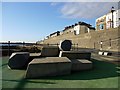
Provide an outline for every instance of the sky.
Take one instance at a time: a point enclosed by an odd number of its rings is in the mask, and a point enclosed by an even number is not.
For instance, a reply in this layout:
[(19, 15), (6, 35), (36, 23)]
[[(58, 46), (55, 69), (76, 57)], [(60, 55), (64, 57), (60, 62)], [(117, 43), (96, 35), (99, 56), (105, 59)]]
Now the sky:
[[(62, 31), (66, 25), (67, 26), (77, 23), (78, 21), (82, 21), (92, 25), (95, 26), (95, 22), (96, 18), (97, 18), (108, 13), (113, 5), (117, 10), (117, 6), (118, 6), (116, 2), (2, 2), (2, 39), (1, 41), (24, 42), (34, 42), (39, 41), (43, 39), (50, 34), (56, 31)], [(1, 7), (1, 3), (0, 5)]]

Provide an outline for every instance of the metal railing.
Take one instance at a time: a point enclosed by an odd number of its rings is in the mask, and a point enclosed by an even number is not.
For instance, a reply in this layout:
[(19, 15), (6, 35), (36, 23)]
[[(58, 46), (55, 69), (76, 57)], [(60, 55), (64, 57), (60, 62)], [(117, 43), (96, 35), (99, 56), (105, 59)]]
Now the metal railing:
[(18, 51), (20, 50), (18, 49), (23, 49), (21, 50), (26, 51), (24, 50), (26, 45), (27, 46), (30, 46), (34, 48), (38, 47), (39, 46), (44, 46), (41, 44), (33, 43), (19, 42), (13, 42), (7, 41), (9, 42), (4, 42), (0, 43), (1, 51), (2, 52), (8, 53), (7, 54), (9, 57), (11, 53), (11, 51), (15, 50)]
[[(72, 46), (71, 50), (78, 50), (78, 43), (73, 43)], [(52, 44), (46, 43), (48, 44), (43, 44), (43, 46), (59, 46), (59, 44), (58, 43), (54, 44)]]
[(116, 37), (118, 38), (112, 38), (111, 40), (111, 38), (107, 40), (103, 40), (96, 42), (94, 42), (94, 49), (98, 49), (102, 50), (106, 48), (107, 47), (111, 47), (115, 46), (114, 43), (117, 43), (118, 45), (119, 41), (117, 40), (120, 40), (120, 37)]
[[(6, 51), (7, 55), (10, 56), (11, 52), (15, 50), (15, 51), (19, 51), (19, 47), (18, 49), (19, 46), (24, 52), (26, 50), (24, 50), (26, 46), (30, 46), (34, 48), (34, 49), (40, 46), (40, 47), (47, 46), (59, 46), (59, 44), (58, 43), (54, 44), (51, 44), (47, 43), (49, 44), (44, 44), (32, 43), (18, 42), (11, 42), (10, 41), (6, 42), (0, 43), (0, 47), (2, 48), (2, 52), (5, 51)], [(72, 44), (72, 46), (71, 50), (78, 50), (78, 44), (74, 44), (76, 43)], [(36, 51), (34, 50), (33, 50), (34, 52)]]

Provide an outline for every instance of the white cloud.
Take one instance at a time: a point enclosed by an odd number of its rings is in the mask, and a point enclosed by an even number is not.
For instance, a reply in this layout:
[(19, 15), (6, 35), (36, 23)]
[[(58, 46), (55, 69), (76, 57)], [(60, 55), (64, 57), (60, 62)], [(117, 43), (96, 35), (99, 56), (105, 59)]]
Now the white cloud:
[(87, 18), (85, 19), (90, 18), (96, 18), (102, 15), (107, 14), (110, 10), (112, 6), (114, 6), (116, 10), (118, 7), (118, 3), (116, 2), (76, 2), (78, 3), (74, 2), (73, 3), (71, 2), (66, 2), (68, 3), (64, 3), (60, 11), (63, 17), (68, 18)]
[(54, 6), (58, 5), (60, 3), (56, 2), (52, 2), (51, 5)]

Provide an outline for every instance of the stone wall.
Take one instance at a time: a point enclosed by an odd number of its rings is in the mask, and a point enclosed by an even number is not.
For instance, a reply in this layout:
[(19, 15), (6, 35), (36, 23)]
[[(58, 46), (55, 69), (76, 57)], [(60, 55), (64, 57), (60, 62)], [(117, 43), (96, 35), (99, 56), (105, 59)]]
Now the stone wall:
[[(92, 48), (105, 50), (112, 51), (118, 51), (119, 45), (120, 38), (118, 34), (119, 30), (120, 32), (120, 27), (119, 29), (117, 28), (113, 29), (106, 30), (96, 31), (88, 33), (76, 35), (75, 36), (73, 32), (71, 32), (61, 35), (54, 37), (52, 37), (43, 41), (44, 44), (55, 44), (59, 43), (60, 40), (68, 39), (73, 41), (71, 42), (79, 45), (77, 46), (80, 48)], [(101, 40), (103, 42), (102, 45), (100, 44)]]

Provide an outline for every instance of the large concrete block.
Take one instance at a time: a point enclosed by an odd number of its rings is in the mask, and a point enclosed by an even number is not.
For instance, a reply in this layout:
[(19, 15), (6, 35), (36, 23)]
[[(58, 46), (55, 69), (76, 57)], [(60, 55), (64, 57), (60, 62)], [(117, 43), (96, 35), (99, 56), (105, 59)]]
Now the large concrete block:
[(85, 59), (90, 60), (91, 56), (91, 53), (90, 52), (86, 52), (76, 51), (60, 51), (59, 57), (66, 57), (70, 59)]
[(45, 46), (47, 47), (43, 47), (41, 52), (41, 56), (46, 57), (52, 57), (59, 56), (59, 47), (55, 46)]
[(72, 69), (70, 70), (75, 71), (87, 70), (92, 69), (92, 65), (93, 66), (91, 61), (84, 59), (83, 60), (79, 59), (74, 59), (76, 60), (71, 60), (72, 62)]
[(72, 47), (72, 43), (71, 40), (62, 40), (64, 41), (60, 41), (60, 43), (59, 48), (64, 51), (70, 51), (71, 47)]
[(24, 67), (27, 63), (29, 59), (29, 52), (15, 52), (14, 54), (13, 52), (9, 59), (8, 63), (8, 67), (11, 69), (19, 69), (24, 68)]
[(44, 76), (52, 76), (63, 75), (70, 74), (71, 72), (71, 67), (72, 65), (70, 60), (66, 57), (59, 57), (61, 58), (57, 57), (47, 57), (45, 58), (40, 58), (34, 59), (29, 63), (26, 74), (26, 78), (38, 78)]

